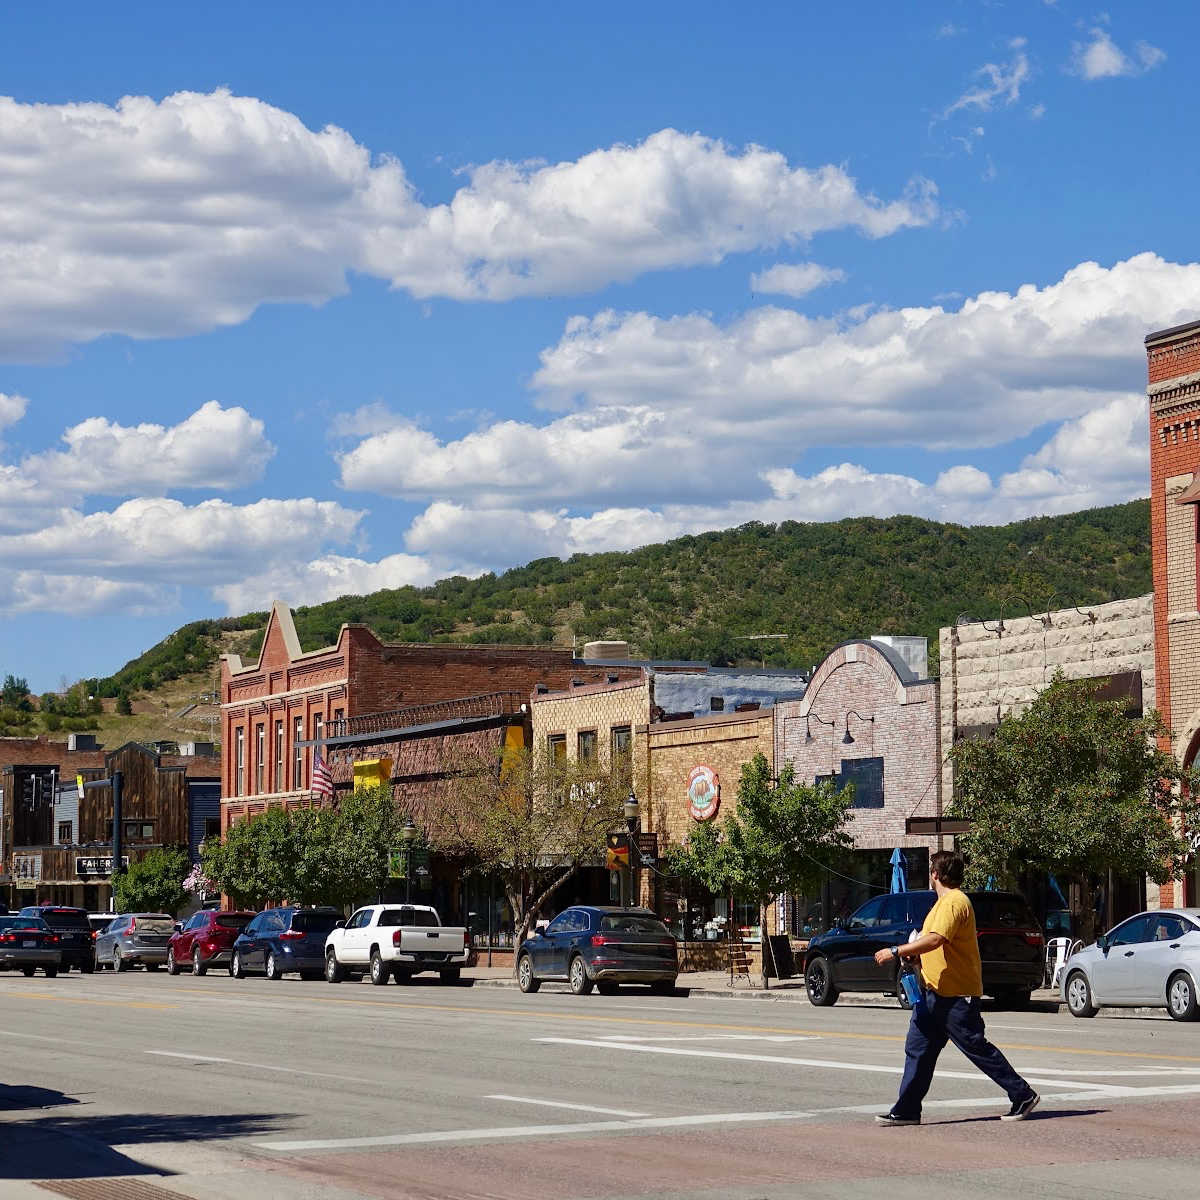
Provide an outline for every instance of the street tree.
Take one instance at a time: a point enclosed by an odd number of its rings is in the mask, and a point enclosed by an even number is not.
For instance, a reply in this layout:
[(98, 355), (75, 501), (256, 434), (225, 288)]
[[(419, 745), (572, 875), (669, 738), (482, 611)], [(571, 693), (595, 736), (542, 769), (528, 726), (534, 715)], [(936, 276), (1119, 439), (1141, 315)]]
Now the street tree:
[(113, 883), (115, 903), (119, 912), (163, 912), (173, 916), (188, 902), (188, 893), (183, 884), (191, 866), (186, 849), (176, 847), (149, 851), (145, 856), (114, 876)]
[(980, 887), (989, 876), (1013, 886), (1026, 868), (1075, 883), (1081, 900), (1081, 937), (1090, 942), (1096, 932), (1098, 894), (1110, 870), (1128, 875), (1146, 874), (1160, 885), (1178, 874), (1189, 852), (1183, 831), (1194, 823), (1199, 806), (1196, 796), (1197, 777), (1161, 746), (1170, 735), (1158, 713), (1130, 718), (1125, 701), (1097, 699), (1099, 684), (1093, 680), (1068, 680), (1059, 673), (1022, 713), (1005, 716), (991, 737), (960, 742), (950, 751), (956, 772), (955, 798), (948, 815), (974, 823), (960, 842), (969, 858), (969, 883)]
[(430, 839), (442, 852), (461, 857), (473, 872), (500, 877), (513, 915), (515, 944), (519, 945), (553, 895), (585, 865), (603, 863), (608, 834), (624, 830), (623, 805), (630, 791), (632, 778), (628, 760), (607, 763), (568, 760), (525, 748), (465, 759), (454, 764), (435, 815), (428, 818)]
[(767, 907), (786, 892), (813, 892), (820, 885), (823, 869), (853, 845), (846, 827), (854, 793), (850, 785), (840, 791), (827, 781), (812, 786), (797, 782), (792, 764), (785, 764), (775, 782), (765, 756), (758, 752), (741, 770), (735, 809), (720, 822), (697, 823), (684, 843), (668, 855), (669, 869), (700, 884), (713, 893), (758, 905), (762, 935), (762, 979), (767, 985)]

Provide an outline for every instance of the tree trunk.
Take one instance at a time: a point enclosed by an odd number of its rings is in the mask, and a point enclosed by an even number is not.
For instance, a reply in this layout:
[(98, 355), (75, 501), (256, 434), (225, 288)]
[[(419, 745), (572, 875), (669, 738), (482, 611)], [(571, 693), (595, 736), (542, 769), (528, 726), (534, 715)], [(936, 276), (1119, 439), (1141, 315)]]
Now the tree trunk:
[(767, 956), (770, 952), (766, 914), (768, 904), (760, 902), (760, 962), (761, 984), (764, 989), (769, 989), (769, 982)]

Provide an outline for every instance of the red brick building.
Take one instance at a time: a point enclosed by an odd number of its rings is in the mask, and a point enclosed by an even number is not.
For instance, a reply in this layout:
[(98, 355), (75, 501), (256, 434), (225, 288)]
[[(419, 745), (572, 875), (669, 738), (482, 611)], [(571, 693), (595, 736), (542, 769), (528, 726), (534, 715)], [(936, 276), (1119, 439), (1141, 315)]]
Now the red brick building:
[[(1151, 532), (1154, 593), (1156, 704), (1174, 735), (1171, 747), (1184, 765), (1192, 765), (1200, 748), (1200, 603), (1198, 597), (1200, 522), (1200, 320), (1150, 334), (1145, 339), (1147, 353), (1151, 480)], [(1195, 904), (1200, 894), (1194, 858), (1182, 883), (1163, 885), (1160, 895), (1161, 905)]]
[[(351, 787), (354, 762), (365, 758), (392, 757), (395, 785), (429, 783), (432, 739), (445, 739), (447, 721), (512, 717), (539, 684), (554, 690), (637, 673), (633, 669), (592, 667), (577, 660), (570, 649), (444, 644), (384, 643), (365, 625), (343, 625), (333, 646), (302, 653), (289, 608), (277, 603), (271, 611), (258, 662), (245, 665), (237, 655), (222, 656), (222, 829), (273, 804), (293, 805), (309, 802), (314, 746), (323, 744), (338, 787)], [(403, 728), (404, 750), (387, 732)], [(435, 757), (445, 752), (439, 741)]]

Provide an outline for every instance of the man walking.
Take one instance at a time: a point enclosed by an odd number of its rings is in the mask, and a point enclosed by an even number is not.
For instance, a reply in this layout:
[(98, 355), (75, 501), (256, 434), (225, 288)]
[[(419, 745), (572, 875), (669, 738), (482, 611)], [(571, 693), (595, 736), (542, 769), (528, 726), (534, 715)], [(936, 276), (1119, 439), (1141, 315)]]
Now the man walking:
[(1008, 1121), (1024, 1120), (1041, 1099), (986, 1036), (978, 999), (982, 993), (982, 974), (974, 912), (969, 898), (960, 890), (966, 866), (960, 853), (941, 850), (930, 857), (930, 877), (938, 899), (926, 918), (919, 937), (904, 945), (882, 949), (874, 957), (883, 966), (892, 958), (919, 958), (924, 990), (913, 1009), (905, 1046), (906, 1062), (898, 1098), (889, 1113), (876, 1115), (876, 1123), (887, 1126), (920, 1125), (922, 1102), (931, 1084), (937, 1059), (948, 1040), (1007, 1093), (1012, 1106), (1000, 1119)]

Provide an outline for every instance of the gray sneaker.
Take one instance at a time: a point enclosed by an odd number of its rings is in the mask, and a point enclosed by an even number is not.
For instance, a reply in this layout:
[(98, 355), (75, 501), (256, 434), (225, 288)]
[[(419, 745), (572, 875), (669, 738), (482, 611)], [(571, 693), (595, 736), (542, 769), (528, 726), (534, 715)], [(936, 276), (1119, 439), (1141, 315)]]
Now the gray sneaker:
[(1029, 1115), (1040, 1103), (1040, 1095), (1032, 1091), (1027, 1097), (1018, 1102), (1014, 1102), (1008, 1112), (1001, 1115), (1001, 1121), (1020, 1121), (1026, 1119)]
[(920, 1116), (913, 1118), (907, 1118), (899, 1116), (891, 1112), (884, 1114), (877, 1114), (874, 1119), (876, 1124), (887, 1127), (918, 1126), (922, 1123)]

